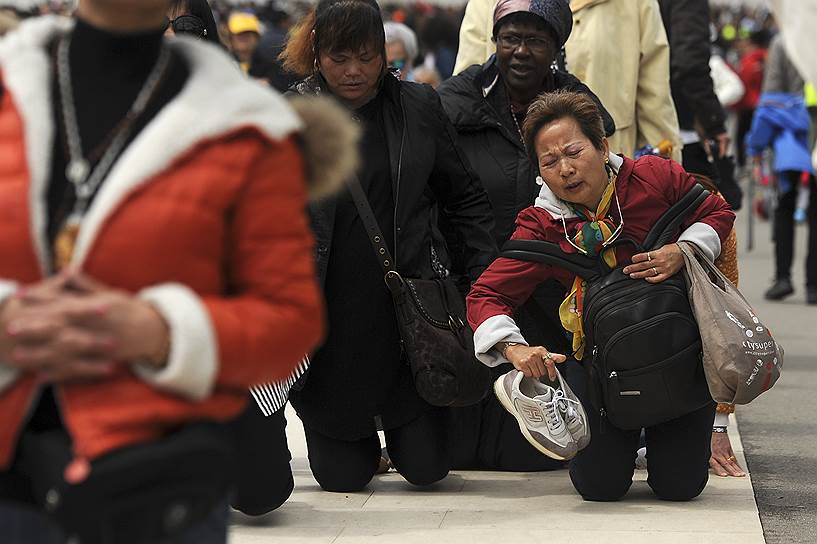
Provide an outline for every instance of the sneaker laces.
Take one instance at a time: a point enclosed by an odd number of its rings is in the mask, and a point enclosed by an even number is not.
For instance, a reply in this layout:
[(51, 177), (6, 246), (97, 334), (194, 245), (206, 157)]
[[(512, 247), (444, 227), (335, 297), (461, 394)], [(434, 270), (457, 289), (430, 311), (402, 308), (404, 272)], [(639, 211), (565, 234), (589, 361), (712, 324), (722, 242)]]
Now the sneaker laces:
[[(555, 390), (553, 394), (548, 396), (540, 395), (533, 399), (542, 407), (546, 416), (548, 427), (551, 429), (557, 429), (560, 423), (564, 423), (560, 415), (559, 403), (560, 399), (559, 393), (563, 393), (559, 390)], [(549, 397), (550, 400), (544, 400)]]
[(579, 417), (579, 412), (574, 405), (580, 405), (579, 401), (570, 398), (566, 396), (563, 390), (557, 389), (554, 396), (553, 402), (557, 404), (559, 410), (567, 415), (568, 418), (574, 418)]

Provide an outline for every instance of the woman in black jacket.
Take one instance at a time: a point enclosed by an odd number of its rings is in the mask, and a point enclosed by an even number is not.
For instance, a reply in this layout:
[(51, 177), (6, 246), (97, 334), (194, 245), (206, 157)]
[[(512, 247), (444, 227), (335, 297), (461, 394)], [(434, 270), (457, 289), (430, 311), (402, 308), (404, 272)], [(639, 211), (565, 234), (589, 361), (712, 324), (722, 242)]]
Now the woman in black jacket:
[[(293, 88), (304, 95), (330, 94), (351, 110), (362, 126), (361, 165), (357, 174), (398, 268), (403, 275), (429, 279), (446, 274), (449, 268), (473, 282), (496, 255), (496, 247), (491, 236), (492, 218), (488, 198), (455, 141), (456, 135), (446, 117), (436, 93), (429, 87), (400, 81), (386, 70), (383, 23), (375, 0), (321, 0), (314, 11), (293, 32), (283, 56), (285, 67), (308, 77)], [(392, 301), (383, 279), (383, 273), (349, 191), (312, 207), (312, 218), (317, 241), (318, 270), (327, 301), (329, 330), (325, 345), (313, 356), (304, 386), (290, 397), (304, 424), (312, 472), (324, 490), (346, 492), (364, 488), (378, 469), (380, 454), (376, 418), (381, 422), (393, 466), (411, 483), (423, 486), (444, 478), (449, 469), (443, 410), (433, 408), (418, 396), (403, 354)], [(456, 262), (450, 264), (448, 254), (457, 255)], [(437, 230), (437, 220), (446, 227)]]
[[(556, 56), (568, 37), (572, 27), (572, 14), (565, 0), (499, 0), (494, 15), (494, 39), (497, 45), (495, 54), (486, 64), (472, 66), (459, 75), (447, 81), (438, 89), (446, 112), (458, 133), (460, 145), (485, 186), (494, 212), (495, 227), (492, 233), (498, 247), (509, 239), (514, 230), (517, 213), (532, 204), (540, 189), (536, 182), (539, 170), (528, 158), (521, 129), (530, 103), (541, 93), (561, 89), (585, 93), (597, 103), (601, 111), (607, 137), (615, 131), (614, 121), (588, 87), (572, 75), (552, 68)], [(527, 443), (519, 431), (515, 420), (506, 413), (495, 397), (491, 396), (478, 405), (450, 411), (449, 431), (453, 453), (453, 468), (524, 471), (550, 470), (563, 465), (542, 455)], [(562, 300), (562, 290), (554, 281), (541, 285), (528, 302), (516, 311), (515, 319), (525, 334), (536, 338), (535, 343), (565, 350), (569, 349), (558, 316), (558, 307)], [(497, 375), (509, 369), (499, 369)]]

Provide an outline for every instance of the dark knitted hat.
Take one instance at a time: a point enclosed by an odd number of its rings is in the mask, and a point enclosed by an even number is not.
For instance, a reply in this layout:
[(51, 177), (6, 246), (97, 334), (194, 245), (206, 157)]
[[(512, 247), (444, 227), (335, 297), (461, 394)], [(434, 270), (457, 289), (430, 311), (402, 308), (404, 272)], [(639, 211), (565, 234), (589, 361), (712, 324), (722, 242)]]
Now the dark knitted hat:
[(494, 11), (494, 30), (495, 32), (499, 22), (505, 17), (514, 13), (527, 12), (542, 18), (551, 29), (558, 42), (558, 47), (562, 47), (569, 37), (573, 24), (571, 11), (567, 0), (499, 0)]

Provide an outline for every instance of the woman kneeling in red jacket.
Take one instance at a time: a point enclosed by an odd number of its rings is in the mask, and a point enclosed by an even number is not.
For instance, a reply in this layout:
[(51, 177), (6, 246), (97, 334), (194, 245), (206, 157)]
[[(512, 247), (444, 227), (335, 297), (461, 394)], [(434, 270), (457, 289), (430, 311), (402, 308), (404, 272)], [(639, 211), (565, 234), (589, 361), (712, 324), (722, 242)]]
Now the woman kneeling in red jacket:
[[(637, 253), (631, 244), (608, 245), (618, 238), (642, 243), (655, 221), (695, 185), (696, 180), (673, 161), (651, 156), (635, 161), (609, 153), (597, 105), (583, 95), (567, 92), (542, 94), (531, 106), (524, 127), (526, 146), (539, 167), (541, 191), (534, 205), (520, 212), (513, 240), (541, 240), (558, 244), (563, 252), (602, 257), (611, 268), (626, 263), (624, 273), (651, 283), (663, 282), (681, 270), (684, 260), (675, 242), (648, 253)], [(524, 404), (537, 398), (534, 392), (542, 390), (538, 379), (547, 373), (552, 380), (557, 378), (555, 363), (565, 362), (567, 356), (550, 352), (543, 346), (528, 346), (511, 316), (541, 282), (554, 278), (564, 285), (568, 294), (559, 312), (562, 323), (573, 336), (574, 357), (582, 361), (584, 337), (580, 317), (585, 283), (567, 270), (550, 265), (499, 257), (474, 285), (468, 299), (468, 319), (475, 332), (477, 358), (490, 367), (509, 362), (516, 368), (499, 387), (508, 389), (508, 399), (524, 380), (534, 378), (531, 395), (504, 403), (509, 410), (516, 410), (522, 427), (526, 426), (525, 411), (536, 413), (536, 406)], [(640, 432), (624, 430), (609, 424), (599, 433), (600, 417), (594, 410), (572, 410), (571, 416), (579, 419), (562, 427), (557, 417), (549, 429), (546, 410), (534, 419), (540, 422), (538, 439), (548, 440), (550, 451), (559, 450), (573, 456), (569, 442), (573, 427), (590, 430), (593, 438), (585, 448), (577, 438), (581, 450), (571, 463), (570, 474), (575, 487), (585, 500), (617, 500), (625, 495), (631, 484)], [(700, 494), (707, 482), (714, 402), (698, 410), (646, 429), (649, 457), (649, 484), (661, 499), (688, 500)], [(735, 217), (723, 200), (710, 195), (682, 225), (680, 240), (696, 243), (711, 260), (716, 258), (731, 229)]]

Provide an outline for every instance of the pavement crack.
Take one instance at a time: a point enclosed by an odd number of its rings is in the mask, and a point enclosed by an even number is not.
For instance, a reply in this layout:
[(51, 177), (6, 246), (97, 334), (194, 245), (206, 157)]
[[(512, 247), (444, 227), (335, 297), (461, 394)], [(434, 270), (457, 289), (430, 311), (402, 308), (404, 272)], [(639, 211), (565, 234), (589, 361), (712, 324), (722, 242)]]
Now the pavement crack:
[(449, 512), (450, 514), (451, 510), (446, 510), (439, 523), (437, 528), (440, 529), (446, 518)]
[(337, 535), (331, 540), (330, 544), (333, 544), (341, 537), (344, 532), (346, 528), (347, 527), (343, 527)]
[(374, 491), (370, 491), (369, 494), (366, 499), (362, 504), (360, 508), (363, 509), (369, 501), (374, 494)]

